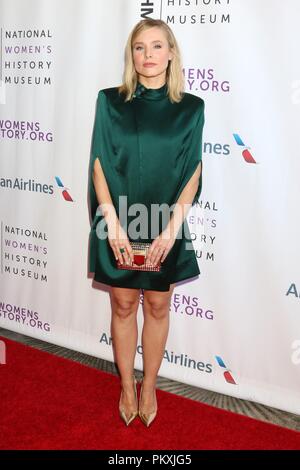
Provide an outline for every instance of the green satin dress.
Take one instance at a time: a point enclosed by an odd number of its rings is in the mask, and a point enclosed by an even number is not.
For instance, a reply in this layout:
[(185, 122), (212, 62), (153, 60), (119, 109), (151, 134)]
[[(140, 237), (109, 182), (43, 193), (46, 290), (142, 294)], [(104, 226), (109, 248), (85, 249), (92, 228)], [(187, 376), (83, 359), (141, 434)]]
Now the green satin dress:
[[(89, 171), (89, 198), (91, 214), (90, 248), (89, 255), (89, 270), (94, 273), (94, 280), (113, 286), (168, 291), (172, 283), (199, 276), (200, 272), (188, 225), (185, 218), (180, 231), (181, 237), (176, 238), (175, 243), (162, 264), (161, 272), (134, 271), (117, 269), (115, 256), (107, 238), (103, 236), (103, 224), (105, 220), (101, 211), (97, 211), (98, 203), (92, 179), (92, 175), (95, 159), (99, 158), (118, 217), (122, 208), (123, 213), (127, 206), (127, 226), (122, 225), (130, 240), (152, 242), (165, 226), (165, 220), (161, 214), (156, 232), (151, 233), (151, 204), (166, 204), (170, 207), (175, 204), (185, 186), (191, 177), (202, 158), (202, 137), (204, 122), (204, 102), (201, 98), (186, 92), (180, 103), (171, 103), (168, 97), (166, 83), (158, 89), (147, 88), (138, 82), (132, 101), (125, 102), (117, 87), (103, 89), (99, 91), (98, 96)], [(134, 236), (127, 230), (131, 222), (139, 217), (139, 213), (130, 212), (129, 209), (133, 203), (143, 203), (148, 210), (147, 221), (143, 215), (142, 225), (137, 226), (137, 231), (148, 226), (147, 232)], [(202, 187), (202, 170), (197, 191), (192, 205), (198, 201)], [(122, 200), (127, 202), (124, 206)]]

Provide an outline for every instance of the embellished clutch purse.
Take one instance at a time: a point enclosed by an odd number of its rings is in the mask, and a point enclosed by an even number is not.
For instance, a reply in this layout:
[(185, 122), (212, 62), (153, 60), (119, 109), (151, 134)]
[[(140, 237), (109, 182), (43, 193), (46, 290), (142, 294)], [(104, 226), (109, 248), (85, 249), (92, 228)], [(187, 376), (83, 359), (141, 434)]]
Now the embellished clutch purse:
[(121, 264), (118, 258), (117, 263), (117, 268), (120, 269), (132, 270), (147, 271), (161, 271), (161, 264), (160, 260), (156, 266), (151, 264), (145, 263), (145, 259), (148, 251), (152, 243), (129, 241), (132, 249), (134, 258), (132, 264), (127, 264), (125, 260), (123, 264)]

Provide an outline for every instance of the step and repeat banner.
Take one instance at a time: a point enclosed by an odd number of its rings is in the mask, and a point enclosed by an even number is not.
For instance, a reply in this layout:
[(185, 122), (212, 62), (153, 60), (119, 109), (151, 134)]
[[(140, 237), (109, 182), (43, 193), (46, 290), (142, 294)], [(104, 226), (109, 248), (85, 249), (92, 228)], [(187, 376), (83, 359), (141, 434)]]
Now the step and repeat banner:
[[(201, 273), (198, 278), (178, 283), (171, 300), (169, 337), (159, 375), (207, 389), (300, 414), (300, 257), (299, 253), (300, 95), (299, 26), (300, 4), (299, 0), (156, 0), (152, 1), (114, 0), (0, 0), (1, 55), (0, 68), (0, 211), (1, 233), (0, 320), (1, 327), (112, 361), (114, 357), (111, 341), (111, 310), (109, 286), (95, 282), (88, 270), (88, 251), (90, 224), (88, 201), (88, 170), (97, 95), (100, 89), (119, 85), (122, 79), (125, 43), (134, 25), (144, 17), (161, 18), (173, 29), (182, 53), (186, 91), (203, 98), (205, 102), (205, 123), (203, 137), (203, 188), (198, 205), (192, 207), (187, 218)], [(135, 367), (142, 370), (141, 330), (143, 323), (143, 296), (141, 291), (138, 319), (139, 335)]]

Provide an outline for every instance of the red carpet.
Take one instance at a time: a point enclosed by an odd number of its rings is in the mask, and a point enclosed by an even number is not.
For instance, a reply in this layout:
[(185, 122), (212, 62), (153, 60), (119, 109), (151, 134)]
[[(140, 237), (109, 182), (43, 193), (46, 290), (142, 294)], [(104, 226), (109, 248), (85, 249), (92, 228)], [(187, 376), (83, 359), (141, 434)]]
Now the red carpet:
[(162, 391), (157, 390), (158, 412), (156, 420), (148, 430), (138, 418), (127, 428), (119, 416), (117, 408), (120, 390), (120, 382), (118, 377), (38, 350), (1, 337), (6, 344), (6, 364), (0, 365), (1, 383), (1, 394), (0, 449), (43, 449), (99, 449), (118, 450), (147, 449), (168, 450), (183, 449), (189, 450), (200, 449), (300, 449), (300, 433), (225, 411)]

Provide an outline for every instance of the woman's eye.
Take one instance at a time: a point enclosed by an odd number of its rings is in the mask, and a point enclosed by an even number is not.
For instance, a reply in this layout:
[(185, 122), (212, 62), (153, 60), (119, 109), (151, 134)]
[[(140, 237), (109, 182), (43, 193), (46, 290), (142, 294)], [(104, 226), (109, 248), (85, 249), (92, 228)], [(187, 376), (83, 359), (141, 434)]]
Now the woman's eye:
[[(138, 50), (143, 47), (141, 46), (136, 46), (135, 50)], [(160, 48), (162, 47), (160, 46), (162, 45), (158, 44), (156, 45), (155, 46), (155, 47)]]

